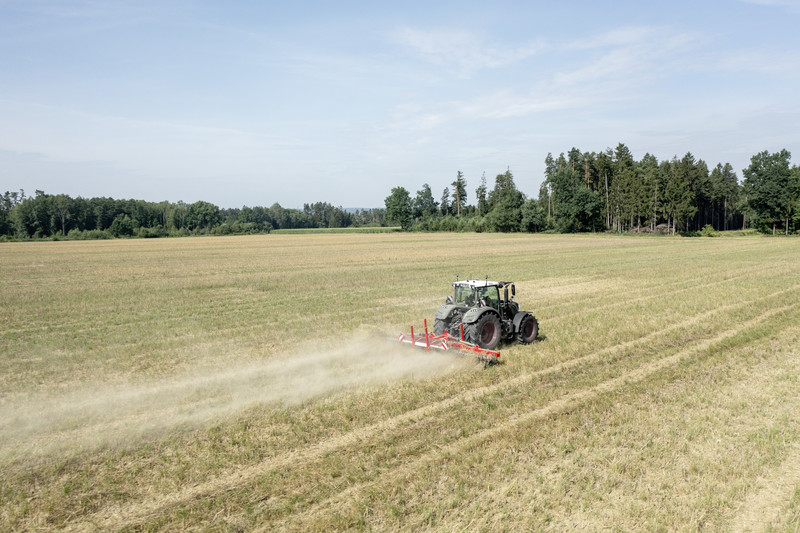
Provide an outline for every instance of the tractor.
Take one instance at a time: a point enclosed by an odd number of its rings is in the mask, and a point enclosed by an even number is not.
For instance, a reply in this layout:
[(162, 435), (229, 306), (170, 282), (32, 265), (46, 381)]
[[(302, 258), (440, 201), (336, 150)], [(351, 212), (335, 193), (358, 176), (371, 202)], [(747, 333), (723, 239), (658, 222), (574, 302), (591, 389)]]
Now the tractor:
[[(530, 312), (520, 311), (518, 303), (513, 300), (515, 293), (514, 282), (481, 280), (469, 280), (459, 281), (457, 276), (457, 281), (453, 283), (454, 294), (447, 297), (446, 301), (435, 313), (434, 334), (439, 335), (446, 333), (455, 338), (459, 338), (487, 350), (493, 350), (501, 340), (515, 340), (522, 344), (528, 344), (538, 337), (539, 323)], [(509, 285), (511, 290), (511, 298), (509, 298)], [(502, 299), (500, 292), (503, 288)]]

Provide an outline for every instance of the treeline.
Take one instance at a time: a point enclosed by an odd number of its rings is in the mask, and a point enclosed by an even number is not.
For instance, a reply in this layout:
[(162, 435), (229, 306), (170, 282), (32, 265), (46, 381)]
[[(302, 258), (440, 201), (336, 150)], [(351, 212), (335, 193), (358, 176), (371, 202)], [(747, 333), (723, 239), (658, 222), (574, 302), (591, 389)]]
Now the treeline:
[(752, 157), (740, 183), (730, 163), (719, 163), (712, 169), (703, 161), (688, 153), (680, 159), (659, 162), (655, 156), (647, 154), (638, 161), (634, 160), (628, 147), (621, 143), (616, 148), (600, 152), (581, 152), (577, 147), (556, 157), (549, 153), (545, 161), (545, 177), (537, 198), (528, 198), (517, 189), (510, 169), (496, 176), (493, 188), (488, 191), (485, 174), (476, 188), (473, 205), (467, 202), (467, 183), (461, 171), (436, 202), (429, 184), (424, 184), (414, 197), (403, 187), (395, 187), (385, 201), (387, 221), (409, 231), (470, 231), (589, 232), (606, 231), (648, 233), (709, 232), (733, 229), (755, 228), (767, 232), (795, 233), (800, 225), (800, 166), (790, 166), (790, 153), (784, 149), (776, 153), (762, 152)]
[(791, 154), (787, 150), (771, 153), (765, 151), (753, 156), (740, 181), (730, 163), (719, 163), (713, 168), (691, 154), (664, 162), (647, 153), (637, 162), (623, 143), (602, 152), (581, 152), (577, 147), (556, 157), (549, 153), (545, 161), (545, 178), (536, 198), (528, 197), (517, 188), (510, 168), (496, 176), (491, 189), (484, 174), (473, 195), (467, 191), (467, 180), (460, 171), (437, 199), (429, 184), (423, 184), (413, 197), (404, 187), (394, 187), (385, 201), (385, 208), (350, 212), (325, 202), (305, 204), (302, 210), (282, 208), (277, 202), (270, 207), (221, 208), (204, 200), (193, 203), (71, 197), (64, 194), (50, 195), (38, 190), (31, 197), (22, 192), (6, 192), (0, 199), (0, 239), (60, 238), (81, 239), (178, 236), (196, 234), (237, 234), (268, 233), (274, 229), (400, 226), (405, 230), (421, 231), (520, 232), (588, 232), (687, 233), (753, 228), (766, 232), (796, 233), (800, 227), (800, 167), (790, 165)]
[(355, 226), (381, 226), (384, 222), (383, 209), (361, 210), (352, 213), (324, 202), (305, 204), (302, 210), (283, 208), (277, 203), (269, 207), (221, 208), (204, 200), (192, 203), (162, 201), (157, 203), (140, 200), (121, 200), (103, 197), (85, 199), (81, 197), (74, 198), (64, 194), (50, 195), (37, 189), (34, 196), (26, 196), (24, 191), (5, 193), (0, 200), (0, 238), (28, 239), (33, 238), (101, 239), (105, 238), (182, 236), (196, 234), (214, 234), (218, 235), (268, 233), (274, 229), (317, 228), (339, 228)]

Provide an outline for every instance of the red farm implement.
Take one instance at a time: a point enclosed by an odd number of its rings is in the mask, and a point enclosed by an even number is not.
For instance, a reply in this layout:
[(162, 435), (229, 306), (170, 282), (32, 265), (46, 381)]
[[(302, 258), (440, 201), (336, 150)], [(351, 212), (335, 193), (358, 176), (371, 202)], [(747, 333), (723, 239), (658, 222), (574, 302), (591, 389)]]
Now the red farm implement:
[(485, 365), (496, 364), (500, 362), (500, 352), (489, 350), (482, 348), (476, 344), (470, 343), (464, 340), (464, 326), (460, 324), (460, 338), (455, 337), (446, 331), (441, 334), (428, 333), (427, 320), (424, 320), (424, 333), (415, 335), (413, 326), (411, 326), (409, 335), (402, 334), (395, 337), (399, 341), (411, 345), (412, 348), (430, 350), (453, 351), (467, 355), (474, 356)]

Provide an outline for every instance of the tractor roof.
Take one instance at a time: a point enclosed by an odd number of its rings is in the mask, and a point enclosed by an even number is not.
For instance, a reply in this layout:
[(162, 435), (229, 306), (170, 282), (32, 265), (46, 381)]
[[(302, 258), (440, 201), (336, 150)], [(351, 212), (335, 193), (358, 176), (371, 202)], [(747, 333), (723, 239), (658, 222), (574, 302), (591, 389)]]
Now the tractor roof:
[(496, 286), (501, 288), (513, 282), (504, 281), (478, 280), (465, 280), (461, 281), (453, 282), (453, 286), (471, 287), (475, 287)]

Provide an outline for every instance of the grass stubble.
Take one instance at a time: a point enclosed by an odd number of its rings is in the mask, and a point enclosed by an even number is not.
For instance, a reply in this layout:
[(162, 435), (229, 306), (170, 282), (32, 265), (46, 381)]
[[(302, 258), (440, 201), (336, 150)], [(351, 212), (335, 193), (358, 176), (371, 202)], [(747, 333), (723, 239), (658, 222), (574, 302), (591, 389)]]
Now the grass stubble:
[[(568, 529), (760, 531), (798, 529), (800, 420), (798, 330), (800, 283), (797, 241), (789, 239), (671, 239), (594, 236), (341, 234), (86, 243), (26, 243), (2, 245), (2, 332), (0, 339), (0, 521), (11, 529), (236, 530), (563, 530)], [(457, 270), (464, 277), (515, 279), (519, 301), (539, 317), (543, 339), (531, 345), (504, 347), (505, 364), (485, 371), (463, 360), (386, 347), (381, 336), (431, 318)]]

